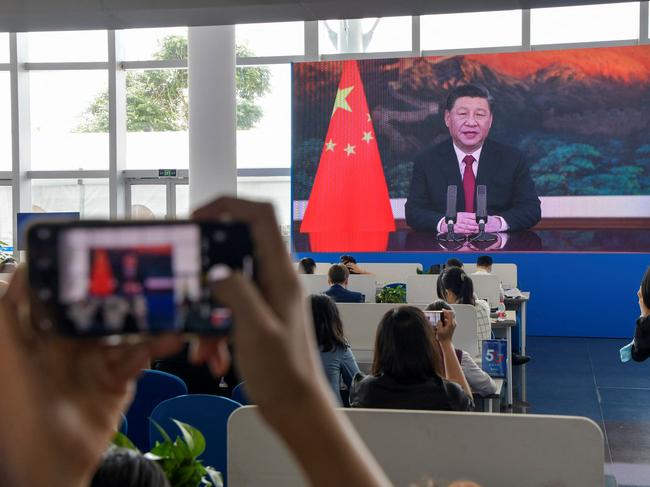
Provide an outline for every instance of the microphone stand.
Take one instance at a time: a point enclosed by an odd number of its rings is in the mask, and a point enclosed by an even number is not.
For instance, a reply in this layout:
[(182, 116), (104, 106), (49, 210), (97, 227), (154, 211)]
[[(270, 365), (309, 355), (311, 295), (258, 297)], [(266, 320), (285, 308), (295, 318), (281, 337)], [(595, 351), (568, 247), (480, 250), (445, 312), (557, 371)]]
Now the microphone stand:
[(460, 244), (464, 243), (465, 239), (465, 235), (461, 234), (454, 233), (454, 219), (450, 218), (447, 221), (447, 233), (443, 233), (438, 235), (438, 240), (442, 242), (455, 243)]
[(477, 218), (477, 222), (479, 225), (479, 233), (469, 240), (472, 242), (493, 242), (498, 239), (497, 235), (493, 233), (485, 232), (485, 227), (486, 223), (484, 218)]

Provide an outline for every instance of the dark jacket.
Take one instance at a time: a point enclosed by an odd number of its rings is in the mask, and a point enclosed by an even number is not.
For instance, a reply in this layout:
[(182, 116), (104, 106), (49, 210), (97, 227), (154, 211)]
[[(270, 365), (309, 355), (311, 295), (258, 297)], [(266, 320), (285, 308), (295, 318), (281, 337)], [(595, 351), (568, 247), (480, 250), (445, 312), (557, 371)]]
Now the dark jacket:
[[(510, 231), (528, 230), (541, 220), (540, 202), (527, 164), (522, 153), (514, 148), (488, 139), (484, 142), (479, 161), (476, 185), (487, 185), (487, 214), (500, 216), (506, 220)], [(451, 138), (426, 150), (416, 157), (409, 193), (405, 209), (407, 223), (414, 229), (420, 231), (435, 231), (439, 220), (445, 216), (447, 185), (457, 185), (457, 211), (464, 211), (464, 192), (461, 174)]]
[(339, 284), (334, 284), (324, 293), (332, 298), (335, 302), (342, 303), (362, 303), (366, 300), (364, 294), (357, 292), (347, 290), (346, 288)]
[(466, 395), (462, 388), (454, 382), (437, 377), (432, 377), (423, 382), (408, 384), (401, 383), (394, 378), (385, 374), (378, 377), (372, 375), (364, 376), (358, 373), (354, 378), (350, 391), (350, 403), (351, 407), (399, 409), (462, 411), (470, 411), (474, 409), (473, 399)]
[(632, 358), (636, 361), (643, 361), (650, 357), (650, 316), (645, 317), (640, 317), (637, 319), (633, 345), (632, 348)]

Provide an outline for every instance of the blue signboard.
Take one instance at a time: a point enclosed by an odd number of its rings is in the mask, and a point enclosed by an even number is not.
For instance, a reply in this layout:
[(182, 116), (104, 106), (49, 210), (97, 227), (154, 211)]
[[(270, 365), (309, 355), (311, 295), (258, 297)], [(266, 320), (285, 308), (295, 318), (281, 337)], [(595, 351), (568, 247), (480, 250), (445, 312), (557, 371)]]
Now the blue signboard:
[(481, 365), (483, 370), (492, 377), (503, 378), (506, 376), (507, 370), (507, 340), (501, 339), (494, 339), (490, 340), (482, 340), (482, 361)]

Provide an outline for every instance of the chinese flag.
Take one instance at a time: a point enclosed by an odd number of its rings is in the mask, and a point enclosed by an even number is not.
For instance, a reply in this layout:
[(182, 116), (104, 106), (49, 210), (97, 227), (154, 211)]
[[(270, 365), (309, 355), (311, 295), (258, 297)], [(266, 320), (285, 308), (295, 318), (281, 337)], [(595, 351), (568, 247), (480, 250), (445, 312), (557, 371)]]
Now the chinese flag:
[(363, 86), (356, 61), (345, 61), (315, 179), (300, 229), (301, 233), (310, 233), (311, 251), (380, 251), (386, 249), (388, 233), (395, 230), (395, 224), (380, 156)]
[(108, 255), (106, 250), (96, 250), (94, 253), (94, 257), (91, 270), (89, 290), (92, 297), (105, 297), (113, 294), (115, 289), (115, 283)]

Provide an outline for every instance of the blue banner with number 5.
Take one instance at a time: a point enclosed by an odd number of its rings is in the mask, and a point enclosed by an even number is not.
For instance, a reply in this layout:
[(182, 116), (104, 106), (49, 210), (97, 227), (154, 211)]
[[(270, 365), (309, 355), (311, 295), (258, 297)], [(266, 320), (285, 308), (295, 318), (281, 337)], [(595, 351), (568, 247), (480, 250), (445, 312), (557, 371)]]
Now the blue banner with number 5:
[(490, 340), (482, 340), (482, 361), (481, 365), (483, 370), (492, 377), (502, 378), (506, 376), (507, 370), (507, 340), (501, 339), (494, 339)]

